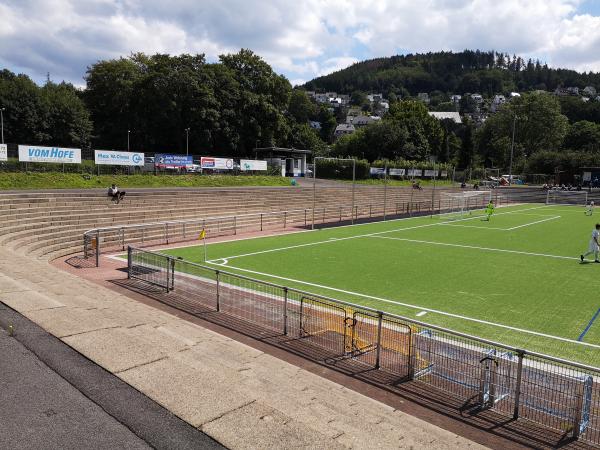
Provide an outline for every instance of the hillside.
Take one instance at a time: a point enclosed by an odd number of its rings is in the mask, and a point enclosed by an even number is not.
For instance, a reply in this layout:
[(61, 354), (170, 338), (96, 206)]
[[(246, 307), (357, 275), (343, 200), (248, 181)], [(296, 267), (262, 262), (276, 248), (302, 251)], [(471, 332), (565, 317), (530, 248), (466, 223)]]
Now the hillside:
[(357, 91), (382, 93), (387, 99), (392, 95), (404, 97), (422, 92), (440, 91), (444, 93), (455, 93), (478, 92), (486, 96), (513, 91), (545, 90), (551, 91), (559, 87), (573, 86), (582, 89), (590, 85), (600, 91), (600, 73), (579, 73), (573, 70), (549, 68), (545, 63), (493, 51), (476, 51), (466, 50), (458, 53), (443, 52), (401, 55), (384, 58), (378, 58), (357, 63), (345, 69), (314, 79), (303, 86), (309, 90), (349, 93)]

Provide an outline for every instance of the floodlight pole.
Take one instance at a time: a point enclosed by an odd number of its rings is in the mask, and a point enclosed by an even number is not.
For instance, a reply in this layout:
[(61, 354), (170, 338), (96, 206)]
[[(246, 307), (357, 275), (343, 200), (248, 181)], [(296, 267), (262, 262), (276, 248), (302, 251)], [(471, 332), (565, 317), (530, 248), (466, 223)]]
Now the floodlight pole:
[(433, 217), (434, 208), (434, 204), (436, 187), (436, 177), (437, 173), (435, 165), (435, 158), (433, 161), (433, 181), (432, 198), (431, 213), (431, 217)]
[(129, 153), (130, 149), (130, 134), (131, 130), (127, 130), (127, 150)]
[(356, 160), (352, 157), (353, 167), (352, 190), (352, 217), (351, 224), (354, 224), (354, 219), (355, 199), (355, 178)]
[(189, 134), (190, 128), (186, 128), (185, 130), (186, 134), (186, 156), (189, 156)]

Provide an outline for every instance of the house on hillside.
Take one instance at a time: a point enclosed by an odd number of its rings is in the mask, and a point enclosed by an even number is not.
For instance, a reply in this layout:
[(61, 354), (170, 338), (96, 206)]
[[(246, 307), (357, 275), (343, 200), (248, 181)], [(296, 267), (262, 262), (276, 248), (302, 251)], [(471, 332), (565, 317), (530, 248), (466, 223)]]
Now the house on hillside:
[(340, 100), (342, 105), (345, 106), (349, 104), (350, 102), (350, 95), (346, 94), (339, 94), (338, 97)]
[(309, 121), (309, 125), (312, 129), (319, 130), (322, 128), (321, 123), (317, 121)]
[(592, 86), (587, 86), (583, 89), (582, 94), (584, 95), (591, 98), (595, 97), (597, 93), (596, 89)]
[(368, 99), (370, 103), (378, 102), (383, 100), (383, 97), (381, 93), (373, 93), (367, 95), (367, 99)]
[(328, 102), (330, 97), (326, 94), (322, 93), (318, 93), (316, 94), (315, 95), (315, 101), (318, 103), (326, 103)]
[(428, 93), (418, 93), (417, 95), (417, 99), (420, 101), (425, 102), (423, 103), (428, 104), (430, 103), (430, 99)]
[(557, 87), (554, 92), (555, 95), (560, 96), (579, 96), (579, 88), (577, 87), (566, 87), (568, 88), (561, 87)]
[(363, 127), (372, 123), (378, 120), (380, 120), (380, 117), (376, 116), (370, 116), (361, 115), (354, 117), (351, 123), (356, 128), (358, 128)]
[(498, 111), (503, 104), (506, 103), (506, 99), (504, 95), (495, 95), (491, 105), (490, 107), (490, 111), (494, 113)]
[(459, 113), (455, 111), (443, 112), (435, 112), (431, 111), (433, 112), (429, 112), (429, 115), (439, 120), (451, 120), (455, 123), (457, 124), (461, 124), (463, 122)]
[(336, 128), (334, 132), (334, 136), (336, 139), (341, 137), (342, 136), (346, 135), (351, 134), (356, 130), (353, 124), (350, 124), (346, 123), (344, 124), (339, 124)]

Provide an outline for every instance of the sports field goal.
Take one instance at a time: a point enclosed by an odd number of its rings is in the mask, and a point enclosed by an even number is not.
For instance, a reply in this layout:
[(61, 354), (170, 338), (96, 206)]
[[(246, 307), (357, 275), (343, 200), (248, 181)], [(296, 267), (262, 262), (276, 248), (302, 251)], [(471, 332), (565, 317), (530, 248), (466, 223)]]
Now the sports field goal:
[(587, 205), (588, 195), (588, 191), (570, 191), (556, 190), (548, 190), (547, 195), (546, 204), (582, 205), (580, 206)]
[(474, 215), (482, 215), (485, 208), (491, 198), (491, 191), (477, 191), (447, 192), (442, 192), (440, 196), (438, 212), (438, 216), (445, 220), (452, 220), (464, 218)]

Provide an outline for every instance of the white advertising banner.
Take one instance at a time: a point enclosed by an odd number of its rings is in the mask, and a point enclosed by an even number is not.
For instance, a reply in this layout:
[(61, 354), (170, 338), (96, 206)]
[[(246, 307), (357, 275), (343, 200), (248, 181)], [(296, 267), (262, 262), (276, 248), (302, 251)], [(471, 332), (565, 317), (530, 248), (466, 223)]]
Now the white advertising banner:
[(437, 170), (425, 170), (424, 172), (424, 176), (428, 177), (432, 177), (437, 176)]
[(259, 160), (246, 160), (242, 159), (240, 162), (240, 171), (267, 171), (267, 161)]
[(420, 169), (408, 169), (408, 176), (418, 176), (418, 177), (422, 176), (422, 170)]
[(404, 176), (406, 173), (406, 169), (389, 168), (389, 175), (392, 176)]
[(441, 177), (444, 178), (446, 178), (448, 176), (448, 172), (444, 170), (441, 173)]
[(18, 148), (20, 162), (34, 162), (75, 164), (81, 163), (81, 149), (50, 147), (37, 146), (19, 145)]
[(385, 168), (370, 167), (370, 174), (373, 175), (384, 175), (385, 173)]
[(225, 158), (201, 157), (201, 169), (218, 169), (229, 170), (233, 169), (233, 159)]
[(95, 164), (100, 165), (110, 165), (133, 166), (144, 166), (144, 153), (113, 151), (95, 150), (94, 154), (95, 158)]
[(7, 144), (0, 144), (0, 161), (7, 161), (8, 159), (8, 155)]

